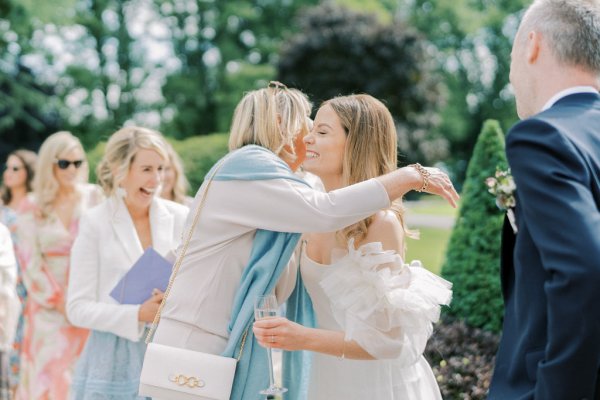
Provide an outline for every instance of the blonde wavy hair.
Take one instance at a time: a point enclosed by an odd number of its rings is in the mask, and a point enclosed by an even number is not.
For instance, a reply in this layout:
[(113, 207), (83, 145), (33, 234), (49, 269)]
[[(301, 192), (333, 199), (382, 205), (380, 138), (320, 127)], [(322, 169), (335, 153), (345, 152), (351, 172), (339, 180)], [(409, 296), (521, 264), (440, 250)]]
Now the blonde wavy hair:
[(58, 192), (59, 184), (54, 174), (54, 166), (57, 160), (61, 155), (69, 152), (74, 149), (80, 149), (84, 162), (77, 171), (77, 183), (87, 183), (89, 172), (85, 156), (85, 152), (79, 139), (67, 131), (59, 131), (49, 136), (43, 143), (38, 153), (36, 168), (36, 172), (33, 181), (33, 193), (44, 216), (51, 212), (53, 203)]
[(249, 92), (241, 100), (236, 107), (232, 122), (229, 140), (229, 151), (234, 150), (250, 144), (258, 145), (269, 149), (286, 161), (292, 162), (296, 160), (294, 138), (299, 134), (303, 136), (308, 133), (308, 127), (307, 118), (310, 114), (311, 104), (305, 94), (298, 90), (288, 88), (277, 82), (271, 82), (269, 87)]
[[(362, 94), (337, 97), (324, 102), (322, 106), (329, 105), (337, 115), (346, 134), (346, 142), (344, 151), (342, 180), (344, 187), (383, 175), (397, 169), (397, 136), (394, 120), (386, 106), (380, 101), (369, 95)], [(338, 239), (344, 244), (353, 237), (358, 244), (365, 238), (368, 228), (372, 221), (372, 216), (345, 228), (337, 232)], [(404, 223), (404, 209), (401, 198), (393, 202), (389, 209), (397, 216), (406, 235), (410, 237), (417, 236), (416, 232), (410, 231)]]
[(185, 204), (185, 201), (190, 185), (185, 175), (183, 163), (181, 159), (170, 143), (166, 142), (168, 154), (168, 159), (170, 167), (174, 172), (175, 176), (172, 192), (169, 194), (173, 201), (181, 204)]
[(106, 145), (103, 157), (96, 168), (96, 174), (99, 184), (107, 197), (113, 195), (120, 184), (126, 177), (138, 151), (142, 149), (154, 150), (167, 162), (169, 158), (166, 142), (163, 137), (159, 132), (146, 128), (134, 126), (130, 126), (121, 129), (111, 135)]

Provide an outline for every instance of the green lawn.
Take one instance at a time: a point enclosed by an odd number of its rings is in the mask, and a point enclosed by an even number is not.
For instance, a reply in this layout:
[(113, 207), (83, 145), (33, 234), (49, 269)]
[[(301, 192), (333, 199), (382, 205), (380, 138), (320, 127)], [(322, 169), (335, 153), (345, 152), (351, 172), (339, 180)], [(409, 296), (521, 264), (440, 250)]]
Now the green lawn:
[[(451, 229), (444, 228), (424, 227), (420, 227), (417, 225), (411, 225), (411, 229), (417, 229), (420, 233), (420, 239), (416, 240), (408, 239), (407, 244), (407, 262), (416, 259), (421, 260), (424, 266), (431, 271), (439, 274), (443, 263), (447, 246), (451, 233)], [(446, 218), (451, 217), (456, 217), (458, 213), (458, 209), (452, 208), (447, 201), (439, 197), (431, 195), (426, 195), (421, 197), (419, 201), (409, 202), (404, 203), (407, 209), (407, 214), (418, 215), (423, 215)]]
[(410, 210), (409, 212), (413, 214), (417, 214), (454, 217), (457, 215), (458, 209), (454, 209), (447, 201), (439, 197), (431, 195), (423, 196), (419, 201), (414, 201), (404, 202), (405, 206)]
[(416, 240), (408, 239), (407, 244), (407, 254), (406, 261), (409, 262), (414, 259), (419, 259), (427, 269), (439, 275), (443, 263), (448, 242), (451, 233), (451, 229), (429, 228), (417, 228), (420, 233), (420, 239)]

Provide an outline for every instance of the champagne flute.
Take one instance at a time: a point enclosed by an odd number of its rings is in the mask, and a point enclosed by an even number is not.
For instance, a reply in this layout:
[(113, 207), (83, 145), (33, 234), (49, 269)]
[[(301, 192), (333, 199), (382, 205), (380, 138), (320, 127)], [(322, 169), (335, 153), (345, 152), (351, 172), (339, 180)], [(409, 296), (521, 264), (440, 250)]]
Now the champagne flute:
[[(272, 293), (267, 295), (261, 295), (256, 298), (254, 310), (255, 312), (255, 319), (258, 320), (266, 318), (271, 318), (277, 316), (278, 306), (276, 297)], [(272, 358), (272, 350), (269, 346), (267, 349), (270, 386), (266, 389), (260, 391), (259, 394), (272, 395), (279, 394), (287, 392), (288, 388), (279, 387), (275, 385)]]

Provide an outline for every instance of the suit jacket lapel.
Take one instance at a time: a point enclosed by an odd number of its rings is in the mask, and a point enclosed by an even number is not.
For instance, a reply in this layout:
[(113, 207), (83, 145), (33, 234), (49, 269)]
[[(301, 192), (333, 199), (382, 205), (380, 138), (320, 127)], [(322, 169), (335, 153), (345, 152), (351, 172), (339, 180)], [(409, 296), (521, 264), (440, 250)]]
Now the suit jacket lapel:
[(150, 220), (152, 236), (153, 248), (162, 255), (164, 255), (171, 250), (172, 242), (174, 218), (163, 203), (157, 199), (154, 199), (150, 208)]
[(110, 199), (112, 211), (112, 225), (118, 239), (129, 259), (131, 266), (142, 255), (143, 250), (132, 220), (123, 200), (119, 198), (114, 197)]

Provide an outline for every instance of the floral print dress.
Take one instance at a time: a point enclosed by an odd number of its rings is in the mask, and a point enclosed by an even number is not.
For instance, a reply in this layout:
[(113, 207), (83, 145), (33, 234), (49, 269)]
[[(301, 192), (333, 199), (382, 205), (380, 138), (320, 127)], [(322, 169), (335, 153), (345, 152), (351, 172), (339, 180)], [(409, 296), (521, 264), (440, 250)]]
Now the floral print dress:
[(69, 391), (73, 369), (88, 336), (88, 331), (71, 325), (62, 313), (55, 309), (57, 305), (65, 301), (68, 281), (71, 247), (78, 231), (79, 221), (82, 211), (98, 203), (101, 199), (99, 189), (91, 184), (80, 187), (81, 198), (69, 225), (65, 226), (54, 211), (43, 217), (41, 210), (32, 198), (19, 216), (17, 234), (19, 241), (18, 256), (23, 272), (23, 279), (29, 296), (24, 313), (25, 321), (21, 357), (21, 367), (19, 383), (16, 394), (16, 400), (65, 400), (69, 398)]
[[(8, 377), (8, 381), (11, 387), (17, 386), (20, 370), (20, 359), (21, 347), (23, 339), (23, 332), (24, 320), (22, 312), (19, 318), (12, 349), (9, 354)], [(15, 249), (15, 254), (18, 245), (16, 232), (17, 228), (17, 220), (21, 205), (15, 211), (4, 205), (0, 205), (0, 222), (9, 228)], [(27, 292), (22, 277), (22, 272), (19, 264), (17, 261), (17, 285), (16, 290), (23, 310), (26, 304)], [(24, 200), (21, 204), (24, 204), (28, 201)]]

